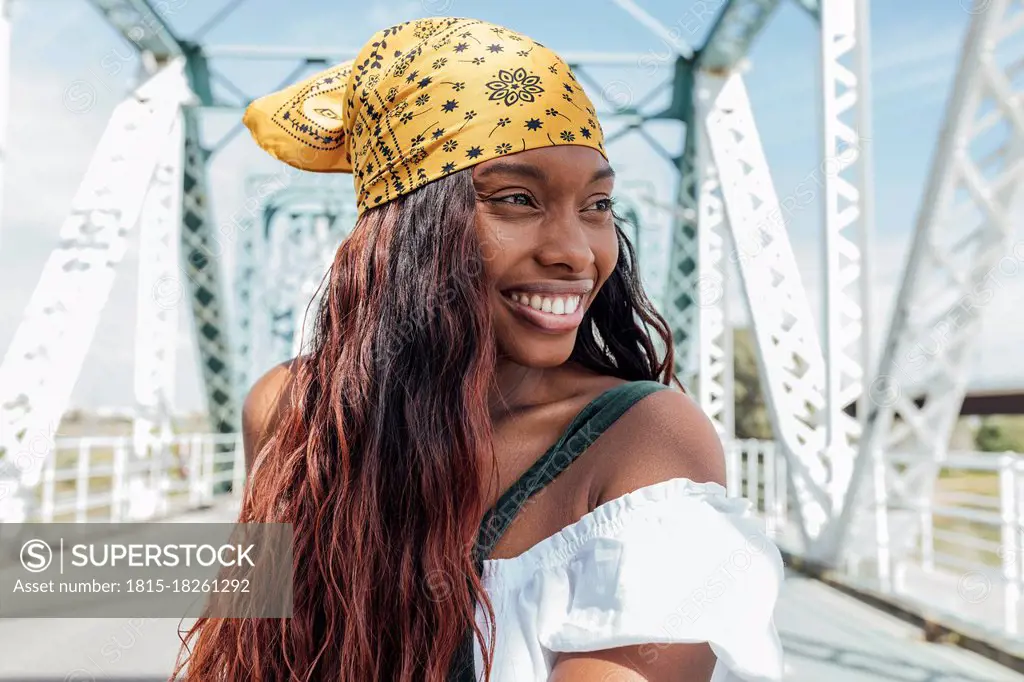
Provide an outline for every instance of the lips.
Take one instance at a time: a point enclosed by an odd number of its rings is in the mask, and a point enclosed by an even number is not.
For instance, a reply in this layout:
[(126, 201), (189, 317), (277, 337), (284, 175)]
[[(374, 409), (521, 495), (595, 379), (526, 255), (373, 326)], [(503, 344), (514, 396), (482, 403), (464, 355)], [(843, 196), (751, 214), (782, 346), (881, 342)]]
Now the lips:
[[(502, 298), (516, 316), (521, 320), (537, 330), (547, 333), (559, 334), (574, 330), (581, 324), (585, 308), (583, 296), (578, 295), (560, 296), (533, 294), (528, 295), (531, 303), (536, 303), (539, 299), (541, 307), (547, 307), (550, 312), (539, 310), (524, 302), (526, 298), (525, 292), (513, 292), (503, 293)], [(576, 305), (572, 313), (556, 313), (559, 307), (566, 311), (566, 305)]]
[(576, 279), (574, 280), (546, 280), (527, 282), (508, 286), (503, 289), (504, 294), (515, 292), (531, 294), (538, 294), (542, 296), (566, 296), (573, 295), (586, 296), (594, 289), (594, 279)]

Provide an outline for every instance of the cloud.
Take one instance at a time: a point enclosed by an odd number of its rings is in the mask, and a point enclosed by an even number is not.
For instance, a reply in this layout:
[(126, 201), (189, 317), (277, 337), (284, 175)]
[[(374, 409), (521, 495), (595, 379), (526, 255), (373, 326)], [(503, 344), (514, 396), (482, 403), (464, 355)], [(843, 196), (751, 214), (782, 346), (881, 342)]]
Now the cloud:
[[(898, 102), (915, 106), (945, 99), (952, 85), (957, 58), (960, 54), (967, 29), (966, 21), (931, 30), (901, 31), (884, 39), (886, 44), (892, 46), (878, 52), (872, 65), (873, 77), (873, 94), (876, 101), (884, 101), (891, 104)], [(923, 41), (921, 35), (927, 36)]]
[(885, 36), (882, 40), (891, 47), (877, 51), (873, 63), (873, 71), (876, 76), (928, 67), (942, 61), (952, 62), (960, 52), (967, 29), (966, 21), (957, 24), (940, 27), (936, 30), (928, 29), (924, 30), (918, 26), (902, 28)]

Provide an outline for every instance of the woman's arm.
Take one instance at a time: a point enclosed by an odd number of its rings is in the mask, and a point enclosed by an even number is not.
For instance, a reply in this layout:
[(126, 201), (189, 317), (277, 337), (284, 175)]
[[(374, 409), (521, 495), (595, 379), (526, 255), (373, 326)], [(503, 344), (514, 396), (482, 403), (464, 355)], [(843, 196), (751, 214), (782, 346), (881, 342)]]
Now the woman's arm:
[(709, 682), (717, 659), (707, 643), (663, 645), (651, 644), (628, 646), (592, 652), (560, 654), (547, 682)]
[[(643, 399), (623, 415), (615, 426), (627, 432), (630, 456), (615, 458), (598, 477), (598, 493), (591, 497), (599, 505), (642, 487), (676, 477), (685, 477), (697, 482), (714, 482), (725, 485), (725, 459), (721, 441), (709, 419), (692, 399), (677, 390), (664, 390)], [(717, 659), (707, 643), (642, 644), (598, 651), (559, 654), (548, 682), (709, 682)]]

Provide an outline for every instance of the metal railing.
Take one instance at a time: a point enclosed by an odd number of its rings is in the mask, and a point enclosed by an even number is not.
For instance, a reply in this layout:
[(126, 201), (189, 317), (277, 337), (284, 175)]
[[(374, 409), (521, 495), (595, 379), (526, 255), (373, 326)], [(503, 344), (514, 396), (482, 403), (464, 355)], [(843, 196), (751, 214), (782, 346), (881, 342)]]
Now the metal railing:
[(33, 500), (27, 520), (45, 522), (109, 522), (150, 520), (209, 506), (220, 496), (240, 493), (245, 479), (244, 461), (240, 434), (189, 434), (139, 444), (128, 436), (58, 438), (43, 466), (40, 483), (32, 495)]
[[(886, 499), (864, 505), (874, 511), (860, 518), (851, 530), (837, 574), (852, 585), (866, 587), (895, 601), (913, 604), (952, 623), (963, 624), (996, 640), (1020, 640), (1024, 611), (1024, 453), (952, 451), (939, 464), (935, 489), (915, 500), (897, 505)], [(749, 498), (764, 520), (766, 531), (777, 543), (795, 555), (801, 555), (801, 542), (790, 512), (786, 463), (778, 444), (759, 441), (732, 441), (725, 444), (729, 494)], [(919, 463), (919, 457), (900, 453), (887, 453), (886, 460), (895, 467)]]
[[(1014, 453), (951, 452), (940, 465), (939, 481), (931, 495), (899, 508), (881, 505), (888, 535), (880, 540), (874, 518), (852, 533), (839, 574), (897, 599), (926, 604), (929, 608), (1004, 637), (1017, 638), (1020, 632), (1024, 575), (1024, 454)], [(44, 465), (40, 485), (32, 492), (35, 502), (30, 520), (48, 522), (142, 521), (172, 516), (215, 504), (219, 498), (240, 494), (246, 476), (240, 435), (191, 434), (137, 446), (130, 437), (60, 438)], [(725, 442), (728, 492), (751, 500), (764, 522), (767, 534), (797, 555), (800, 548), (784, 544), (794, 536), (785, 460), (777, 443), (751, 440)], [(910, 464), (913, 458), (893, 452), (886, 456), (893, 465)]]
[[(1021, 597), (1024, 580), (1024, 554), (1020, 535), (1024, 527), (1024, 455), (1012, 452), (1003, 453), (956, 451), (950, 453), (940, 465), (935, 489), (897, 510), (887, 505), (887, 511), (912, 515), (916, 520), (917, 540), (912, 551), (894, 561), (892, 591), (963, 621), (969, 622), (1002, 637), (1019, 639), (1023, 603)], [(895, 466), (913, 463), (913, 457), (891, 452), (886, 459)]]

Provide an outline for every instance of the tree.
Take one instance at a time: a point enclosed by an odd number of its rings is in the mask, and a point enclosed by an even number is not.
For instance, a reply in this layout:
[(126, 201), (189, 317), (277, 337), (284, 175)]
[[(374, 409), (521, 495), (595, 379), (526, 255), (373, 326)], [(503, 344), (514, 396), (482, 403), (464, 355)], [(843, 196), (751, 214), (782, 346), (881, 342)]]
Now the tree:
[(735, 410), (735, 427), (736, 437), (740, 439), (749, 438), (773, 441), (774, 437), (764, 396), (759, 378), (753, 334), (751, 328), (734, 328), (733, 335), (734, 361)]
[(978, 450), (985, 452), (1003, 452), (1010, 451), (1019, 452), (1024, 450), (1024, 444), (1020, 436), (1020, 420), (1000, 415), (991, 415), (984, 417), (974, 436), (975, 446)]

